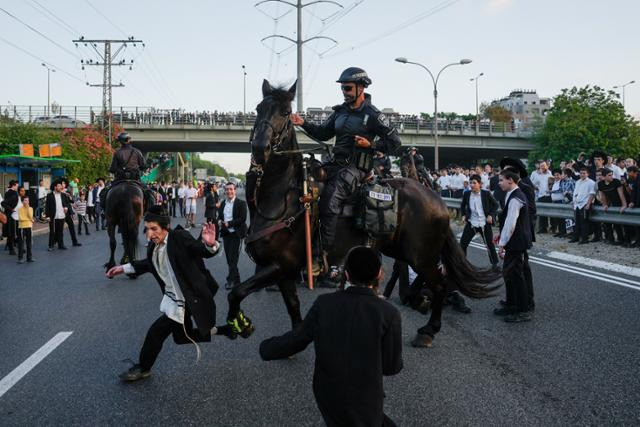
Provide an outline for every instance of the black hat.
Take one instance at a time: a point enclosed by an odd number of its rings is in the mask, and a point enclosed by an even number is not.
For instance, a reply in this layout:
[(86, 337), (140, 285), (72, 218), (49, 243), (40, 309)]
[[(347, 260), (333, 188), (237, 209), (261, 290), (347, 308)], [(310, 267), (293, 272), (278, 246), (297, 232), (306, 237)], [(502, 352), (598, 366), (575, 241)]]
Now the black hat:
[(144, 221), (151, 222), (158, 222), (161, 226), (163, 225), (167, 226), (170, 222), (170, 218), (165, 211), (161, 205), (153, 205), (147, 210), (144, 216)]
[(8, 184), (8, 187), (12, 187), (17, 184), (20, 183), (16, 180), (10, 180)]
[(368, 285), (377, 278), (381, 267), (382, 266), (380, 254), (371, 248), (363, 246), (358, 246), (351, 249), (348, 253), (345, 259), (345, 269), (349, 276), (349, 280), (352, 284), (359, 285)]
[(525, 178), (529, 175), (526, 167), (522, 161), (518, 159), (508, 157), (504, 157), (500, 162), (500, 169), (504, 169), (507, 167), (511, 167), (515, 169), (519, 174), (521, 178)]
[(372, 80), (368, 76), (366, 71), (358, 67), (349, 67), (342, 72), (339, 78), (336, 82), (341, 83), (351, 83), (362, 84), (365, 88), (372, 84)]
[(591, 158), (592, 159), (594, 159), (596, 157), (602, 158), (605, 162), (606, 161), (608, 157), (606, 153), (600, 150), (596, 150), (592, 153)]

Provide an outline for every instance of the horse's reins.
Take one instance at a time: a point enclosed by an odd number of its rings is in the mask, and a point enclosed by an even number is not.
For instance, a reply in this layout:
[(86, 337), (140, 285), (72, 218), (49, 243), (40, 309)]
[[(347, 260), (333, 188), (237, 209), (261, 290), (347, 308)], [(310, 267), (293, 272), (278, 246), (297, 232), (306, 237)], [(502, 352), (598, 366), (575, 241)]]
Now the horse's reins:
[[(245, 244), (251, 243), (282, 229), (291, 227), (297, 218), (301, 216), (305, 211), (304, 207), (294, 215), (288, 218), (284, 218), (287, 209), (286, 202), (287, 195), (291, 187), (288, 188), (284, 195), (285, 202), (283, 212), (279, 215), (272, 217), (265, 215), (259, 208), (257, 194), (259, 190), (263, 174), (262, 165), (254, 164), (251, 169), (257, 174), (256, 185), (254, 192), (254, 196), (256, 211), (259, 215), (268, 220), (273, 220), (280, 218), (279, 222), (273, 225), (253, 233), (245, 238)], [(285, 155), (311, 153), (320, 149), (326, 149), (330, 155), (330, 145), (318, 140), (312, 137), (302, 129), (302, 131), (305, 135), (315, 142), (322, 146), (310, 149), (301, 149), (277, 150), (280, 146), (289, 135), (293, 124), (288, 114), (288, 119), (283, 129), (278, 132), (270, 121), (264, 119), (256, 123), (251, 132), (250, 139), (252, 142), (255, 129), (260, 125), (265, 124), (272, 129), (273, 136), (270, 142), (273, 155)], [(272, 144), (271, 141), (276, 141)]]

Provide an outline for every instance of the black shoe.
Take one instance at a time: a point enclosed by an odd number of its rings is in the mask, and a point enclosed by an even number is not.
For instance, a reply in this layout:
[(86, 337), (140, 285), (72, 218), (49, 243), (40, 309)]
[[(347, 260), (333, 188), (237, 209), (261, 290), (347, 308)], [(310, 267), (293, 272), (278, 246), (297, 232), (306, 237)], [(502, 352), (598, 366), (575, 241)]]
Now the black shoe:
[(62, 246), (57, 249), (61, 250), (65, 250), (69, 249), (65, 246)]
[(233, 288), (233, 284), (231, 282), (227, 281), (225, 284), (225, 290), (231, 290)]
[(599, 237), (595, 238), (594, 238), (589, 242), (593, 243), (600, 242), (603, 240)]
[(82, 245), (82, 244), (78, 242), (75, 243), (74, 242), (72, 246), (77, 247), (83, 246)]
[(129, 382), (137, 381), (143, 379), (147, 378), (151, 375), (150, 371), (142, 371), (139, 364), (136, 364), (128, 370), (119, 375), (119, 377), (122, 381)]
[(91, 234), (88, 232), (87, 232), (84, 234), (88, 236)]
[(28, 261), (26, 262), (31, 263), (36, 261), (36, 260), (32, 258), (26, 260)]
[(494, 309), (493, 314), (497, 316), (506, 316), (511, 315), (516, 313), (515, 309), (511, 307), (506, 306), (502, 306), (504, 307)]
[(16, 250), (10, 250), (9, 252), (9, 256), (10, 255), (14, 256), (18, 254), (14, 251)]
[(531, 321), (532, 319), (531, 315), (527, 312), (520, 312), (512, 314), (511, 314), (504, 317), (504, 321), (510, 323), (518, 323)]
[(54, 248), (53, 247), (50, 247), (46, 250), (50, 252), (54, 251)]
[(538, 230), (537, 233), (538, 234), (546, 234), (547, 232), (547, 230), (545, 229), (540, 229), (542, 230)]

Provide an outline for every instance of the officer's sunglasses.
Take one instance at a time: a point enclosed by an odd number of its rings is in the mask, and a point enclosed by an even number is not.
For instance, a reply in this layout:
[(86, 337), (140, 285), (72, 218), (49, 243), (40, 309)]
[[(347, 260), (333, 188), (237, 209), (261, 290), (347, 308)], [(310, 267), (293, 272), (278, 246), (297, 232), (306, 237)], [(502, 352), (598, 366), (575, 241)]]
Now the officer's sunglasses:
[(347, 93), (352, 91), (355, 87), (354, 85), (342, 85), (341, 88), (342, 91)]

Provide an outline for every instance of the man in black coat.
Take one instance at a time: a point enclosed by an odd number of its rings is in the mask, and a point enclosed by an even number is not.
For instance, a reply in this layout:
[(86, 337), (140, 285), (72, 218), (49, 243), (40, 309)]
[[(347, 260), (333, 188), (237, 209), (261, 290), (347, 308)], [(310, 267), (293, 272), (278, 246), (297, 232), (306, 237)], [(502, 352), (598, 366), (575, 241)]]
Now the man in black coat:
[(330, 426), (389, 426), (396, 425), (383, 413), (383, 375), (395, 375), (403, 368), (401, 318), (397, 308), (378, 297), (375, 289), (382, 275), (380, 255), (370, 248), (357, 247), (352, 249), (346, 257), (345, 268), (348, 285), (346, 290), (319, 296), (316, 300), (302, 323), (286, 334), (263, 341), (260, 346), (260, 355), (265, 360), (283, 359), (302, 351), (313, 341), (316, 354), (313, 387), (317, 404), (326, 424)]
[(17, 222), (12, 218), (12, 214), (15, 210), (19, 202), (18, 185), (18, 181), (14, 180), (11, 180), (2, 202), (2, 206), (7, 217), (6, 232), (7, 230), (7, 242), (6, 246), (9, 251), (10, 255), (16, 255), (15, 248), (16, 248), (17, 226)]
[[(147, 237), (150, 241), (145, 259), (111, 268), (106, 274), (109, 279), (121, 274), (143, 274), (149, 272), (155, 277), (163, 294), (160, 309), (163, 313), (149, 329), (140, 353), (139, 362), (119, 376), (124, 381), (134, 381), (149, 377), (151, 368), (160, 352), (164, 341), (169, 335), (173, 335), (174, 343), (179, 344), (193, 343), (197, 347), (199, 356), (200, 351), (196, 342), (208, 341), (219, 331), (215, 326), (216, 307), (213, 299), (219, 286), (204, 265), (203, 258), (211, 258), (219, 251), (219, 245), (215, 238), (215, 224), (204, 224), (201, 239), (195, 239), (190, 233), (179, 226), (170, 230), (170, 217), (166, 215), (161, 206), (157, 205), (149, 208), (144, 218)], [(191, 317), (195, 320), (195, 329), (192, 324)]]
[(73, 219), (73, 214), (75, 213), (72, 206), (73, 201), (72, 196), (67, 189), (69, 187), (68, 182), (64, 179), (62, 179), (62, 196), (66, 198), (68, 203), (68, 209), (64, 212), (66, 212), (65, 221), (69, 230), (72, 241), (72, 246), (76, 247), (83, 246), (78, 241), (75, 230)]
[(237, 266), (240, 252), (241, 241), (246, 236), (247, 230), (247, 202), (236, 197), (236, 185), (230, 182), (225, 185), (225, 199), (222, 201), (218, 210), (218, 221), (220, 228), (220, 236), (222, 237), (228, 266), (228, 274), (225, 288), (228, 290), (241, 283), (239, 271)]
[(470, 242), (476, 234), (481, 234), (487, 248), (490, 261), (493, 267), (497, 268), (499, 262), (493, 242), (493, 238), (492, 225), (494, 224), (498, 208), (498, 203), (489, 191), (481, 188), (482, 184), (481, 177), (476, 174), (470, 176), (470, 183), (471, 191), (464, 193), (461, 205), (461, 211), (465, 226), (461, 237), (460, 244), (465, 253)]
[(220, 205), (218, 191), (218, 183), (214, 182), (209, 186), (207, 188), (207, 192), (205, 200), (205, 211), (204, 215), (207, 222), (210, 223), (215, 223), (217, 219), (217, 212)]
[(49, 238), (48, 251), (53, 251), (54, 246), (57, 242), (58, 249), (64, 250), (67, 249), (64, 245), (63, 234), (64, 226), (67, 213), (71, 210), (71, 206), (69, 200), (62, 191), (63, 189), (63, 183), (59, 180), (52, 183), (52, 191), (46, 196), (45, 207), (45, 214), (49, 219)]

